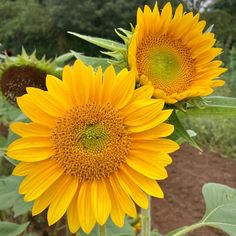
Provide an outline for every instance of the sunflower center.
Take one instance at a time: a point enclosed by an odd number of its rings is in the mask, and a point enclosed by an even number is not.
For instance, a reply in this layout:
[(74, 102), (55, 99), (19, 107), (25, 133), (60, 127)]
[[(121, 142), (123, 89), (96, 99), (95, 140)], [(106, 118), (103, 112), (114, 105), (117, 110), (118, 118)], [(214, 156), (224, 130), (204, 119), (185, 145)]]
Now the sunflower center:
[(26, 94), (26, 88), (29, 87), (34, 87), (39, 88), (43, 90), (47, 90), (46, 87), (45, 82), (46, 76), (46, 72), (43, 71), (35, 67), (31, 66), (13, 66), (9, 68), (4, 72), (3, 73), (1, 77), (0, 84), (1, 90), (3, 94), (11, 104), (16, 104), (16, 97), (22, 96), (22, 95)]
[(86, 126), (86, 128), (81, 132), (79, 131), (78, 143), (80, 143), (83, 145), (84, 149), (86, 149), (89, 151), (100, 151), (106, 144), (107, 139), (108, 141), (108, 136), (107, 132), (105, 128), (102, 124), (90, 124)]
[(176, 76), (180, 69), (180, 64), (175, 56), (175, 55), (167, 50), (161, 49), (162, 50), (151, 51), (149, 55), (148, 54), (149, 60), (149, 65), (150, 69), (155, 77), (156, 78), (161, 78), (165, 77), (165, 78), (170, 80), (176, 77)]
[(131, 146), (131, 139), (125, 126), (123, 123), (122, 115), (109, 104), (99, 105), (95, 103), (91, 103), (78, 107), (74, 107), (56, 121), (56, 125), (52, 133), (52, 139), (54, 146), (55, 154), (52, 158), (56, 161), (66, 174), (78, 177), (81, 182), (83, 181), (98, 180), (102, 178), (110, 176), (113, 172), (120, 168), (123, 163), (125, 162)]
[(146, 75), (156, 89), (160, 89), (164, 91), (169, 95), (169, 94), (181, 92), (189, 88), (195, 75), (195, 65), (194, 61), (191, 57), (190, 50), (183, 44), (181, 40), (176, 40), (166, 35), (160, 36), (149, 36), (143, 39), (142, 43), (138, 46), (136, 55), (137, 61), (137, 68), (139, 75)]

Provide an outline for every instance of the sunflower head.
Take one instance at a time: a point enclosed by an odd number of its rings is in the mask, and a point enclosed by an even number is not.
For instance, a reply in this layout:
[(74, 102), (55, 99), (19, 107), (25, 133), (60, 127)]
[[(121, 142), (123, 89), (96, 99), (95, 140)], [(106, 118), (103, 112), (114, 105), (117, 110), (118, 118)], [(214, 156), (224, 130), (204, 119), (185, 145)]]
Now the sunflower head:
[(90, 233), (96, 222), (102, 226), (110, 216), (114, 223), (119, 226), (123, 226), (125, 214), (136, 217), (135, 203), (144, 208), (148, 208), (148, 201), (147, 194), (163, 199), (163, 193), (156, 180), (166, 179), (167, 175), (165, 167), (172, 162), (168, 154), (178, 149), (178, 145), (174, 142), (165, 138), (173, 132), (173, 125), (163, 123), (170, 115), (173, 110), (163, 110), (164, 101), (159, 99), (152, 99), (153, 86), (147, 85), (135, 90), (135, 74), (125, 69), (116, 75), (113, 66), (108, 67), (103, 74), (101, 67), (95, 72), (91, 66), (85, 66), (81, 61), (77, 60), (73, 67), (65, 66), (62, 80), (50, 75), (46, 79), (47, 92), (37, 88), (27, 88), (27, 94), (17, 99), (18, 104), (23, 113), (33, 122), (27, 123), (19, 122), (11, 124), (11, 129), (22, 137), (9, 145), (7, 155), (20, 161), (12, 174), (25, 177), (20, 186), (19, 192), (25, 195), (25, 201), (34, 201), (34, 205), (32, 210), (33, 216), (40, 213), (48, 207), (48, 221), (50, 225), (56, 223), (66, 212), (70, 231), (75, 232), (81, 227), (86, 233)]
[(36, 57), (36, 52), (28, 56), (26, 52), (23, 48), (22, 50), (22, 54), (15, 57), (10, 57), (6, 56), (4, 62), (0, 64), (0, 89), (3, 95), (11, 104), (16, 105), (16, 97), (21, 96), (26, 93), (26, 87), (34, 87), (46, 90), (45, 80), (47, 74), (57, 75), (56, 68), (57, 66), (55, 62), (50, 60), (46, 60), (45, 57), (39, 60)]
[(133, 34), (132, 34), (128, 50), (128, 61), (129, 67), (135, 71), (137, 79), (143, 84), (151, 83), (154, 88), (154, 97), (163, 99), (168, 103), (174, 103), (191, 98), (209, 95), (213, 92), (213, 87), (222, 86), (225, 82), (221, 80), (213, 80), (227, 70), (220, 67), (222, 62), (214, 59), (222, 52), (222, 48), (214, 48), (215, 41), (214, 34), (210, 32), (204, 32), (206, 22), (199, 20), (199, 14), (195, 15), (191, 12), (184, 14), (182, 4), (179, 5), (173, 14), (171, 4), (167, 3), (160, 13), (156, 2), (153, 11), (148, 6), (144, 6), (144, 10), (138, 9), (137, 14), (137, 23)]

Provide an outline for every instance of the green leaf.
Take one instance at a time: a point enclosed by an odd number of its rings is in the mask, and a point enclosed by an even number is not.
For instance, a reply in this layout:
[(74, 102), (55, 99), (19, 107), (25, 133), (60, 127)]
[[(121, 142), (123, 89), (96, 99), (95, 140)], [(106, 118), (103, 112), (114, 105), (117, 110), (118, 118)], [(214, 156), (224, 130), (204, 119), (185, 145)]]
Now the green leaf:
[(0, 178), (0, 202), (4, 202), (5, 203), (0, 205), (0, 210), (4, 210), (10, 208), (12, 208), (14, 212), (15, 217), (26, 213), (31, 210), (32, 206), (32, 202), (26, 202), (23, 200), (23, 196), (18, 193), (18, 189), (20, 184), (22, 180), (22, 177), (10, 176), (5, 176)]
[(95, 68), (98, 68), (100, 66), (103, 68), (101, 69), (106, 69), (108, 66), (114, 62), (115, 64), (115, 61), (113, 61), (107, 58), (103, 58), (93, 57), (85, 56), (82, 54), (71, 50), (71, 51), (76, 58), (81, 60), (87, 65), (91, 65)]
[(224, 231), (230, 235), (236, 235), (236, 189), (234, 189), (224, 185), (212, 183), (204, 185), (202, 190), (206, 206), (206, 212), (201, 222), (203, 224), (214, 227), (220, 229)]
[(21, 225), (9, 222), (0, 222), (0, 235), (3, 236), (17, 236), (24, 232), (29, 224), (29, 222), (22, 224)]
[(128, 220), (126, 217), (124, 224), (125, 225), (121, 228), (117, 227), (112, 221), (112, 220), (109, 219), (106, 224), (106, 235), (109, 236), (133, 236), (135, 235), (132, 227), (128, 221)]
[(79, 34), (74, 32), (68, 31), (68, 33), (80, 38), (95, 45), (108, 50), (114, 51), (118, 50), (122, 50), (125, 49), (125, 45), (114, 41), (112, 40), (105, 39), (96, 37), (88, 36)]
[(19, 184), (18, 178), (17, 177), (9, 176), (7, 177), (1, 177), (0, 180), (0, 202), (5, 204), (0, 204), (0, 210), (4, 210), (9, 208), (12, 207), (17, 197), (17, 191)]
[(193, 138), (190, 135), (195, 136), (195, 133), (191, 133), (193, 131), (190, 131), (190, 133), (188, 133), (185, 128), (184, 128), (177, 115), (176, 114), (175, 109), (169, 119), (169, 123), (173, 125), (174, 125), (174, 133), (172, 134), (172, 138), (177, 141), (179, 141), (179, 143), (183, 143), (185, 141), (187, 142), (194, 147), (200, 150), (202, 149), (197, 145), (197, 144)]
[(187, 117), (194, 117), (223, 118), (229, 118), (236, 117), (236, 98), (231, 97), (213, 96), (212, 97), (208, 97), (204, 98), (204, 100), (207, 104), (207, 106), (206, 107), (202, 109), (194, 107), (191, 107), (185, 112), (178, 111), (178, 117), (181, 119)]
[(33, 202), (25, 202), (23, 198), (23, 196), (18, 194), (18, 195), (15, 200), (13, 207), (14, 217), (16, 217), (20, 215), (26, 214), (27, 212), (31, 211), (31, 210), (33, 206)]
[(231, 236), (236, 236), (236, 189), (220, 184), (213, 183), (209, 183), (204, 185), (202, 190), (206, 206), (206, 211), (201, 221), (190, 226), (185, 226), (170, 232), (165, 235), (168, 236), (183, 236), (192, 231), (199, 228), (207, 226), (213, 227), (222, 230)]

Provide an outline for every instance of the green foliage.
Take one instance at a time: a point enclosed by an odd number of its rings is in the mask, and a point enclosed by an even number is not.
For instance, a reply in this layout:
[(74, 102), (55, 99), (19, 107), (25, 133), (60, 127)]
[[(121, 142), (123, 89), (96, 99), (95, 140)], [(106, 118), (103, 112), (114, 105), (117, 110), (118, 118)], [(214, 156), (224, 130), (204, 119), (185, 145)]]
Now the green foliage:
[(195, 229), (203, 227), (208, 226), (220, 229), (232, 236), (236, 235), (236, 190), (227, 186), (213, 183), (209, 183), (204, 185), (202, 190), (206, 206), (206, 211), (201, 221), (190, 226), (184, 226), (165, 235), (168, 236), (181, 236), (185, 235)]
[(7, 222), (0, 222), (0, 235), (9, 236), (17, 236), (24, 232), (27, 227), (29, 224), (28, 222), (20, 225), (18, 224)]
[(91, 65), (96, 69), (100, 66), (101, 66), (103, 70), (107, 68), (112, 62), (113, 61), (107, 58), (103, 58), (93, 57), (85, 56), (80, 53), (79, 53), (72, 51), (72, 52), (75, 57), (76, 58), (81, 60), (87, 65)]
[(169, 121), (170, 124), (174, 125), (175, 129), (174, 128), (174, 132), (171, 137), (172, 137), (172, 139), (177, 141), (179, 143), (187, 142), (188, 143), (194, 147), (200, 150), (201, 150), (200, 148), (192, 137), (193, 136), (195, 136), (195, 133), (187, 132), (185, 128), (184, 128), (177, 115), (175, 111), (174, 110), (171, 116), (168, 121)]
[(194, 118), (198, 117), (217, 118), (217, 117), (222, 118), (232, 118), (236, 116), (236, 98), (231, 97), (215, 96), (209, 96), (211, 97), (207, 97), (204, 99), (206, 102), (206, 107), (202, 108), (195, 107), (191, 107), (185, 112), (180, 112), (179, 111), (178, 116), (182, 118), (187, 117), (191, 118), (194, 117)]
[(18, 191), (19, 185), (22, 180), (22, 178), (21, 177), (9, 176), (4, 176), (0, 178), (0, 202), (5, 203), (0, 205), (0, 210), (4, 210), (6, 209), (13, 208), (12, 209), (14, 213), (14, 217), (24, 214), (31, 210), (32, 204), (31, 202), (24, 202), (22, 195), (19, 195)]
[[(114, 225), (110, 218), (107, 222), (106, 221), (105, 228), (106, 236), (133, 236), (135, 235), (133, 229), (129, 223), (127, 217), (125, 220), (124, 226), (121, 228), (118, 227)], [(99, 235), (99, 228), (97, 224), (92, 231), (88, 234), (86, 234), (81, 230), (79, 230), (78, 235), (81, 236), (95, 236)]]

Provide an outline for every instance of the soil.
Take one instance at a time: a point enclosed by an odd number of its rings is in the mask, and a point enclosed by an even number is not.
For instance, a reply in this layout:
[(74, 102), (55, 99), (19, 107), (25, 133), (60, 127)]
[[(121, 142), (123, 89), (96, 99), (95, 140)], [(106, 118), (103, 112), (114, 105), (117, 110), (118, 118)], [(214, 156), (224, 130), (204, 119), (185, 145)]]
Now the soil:
[[(181, 150), (172, 155), (174, 161), (168, 168), (169, 177), (160, 184), (165, 194), (165, 199), (152, 199), (152, 212), (153, 228), (157, 228), (162, 233), (166, 233), (172, 230), (185, 225), (190, 225), (200, 220), (204, 214), (205, 210), (205, 207), (201, 190), (204, 183), (214, 182), (224, 184), (236, 188), (236, 162), (229, 159), (225, 159), (218, 154), (214, 153), (201, 152), (187, 145), (182, 145)], [(221, 231), (210, 228), (205, 228), (196, 230), (187, 235), (191, 236), (221, 236), (228, 235)]]

